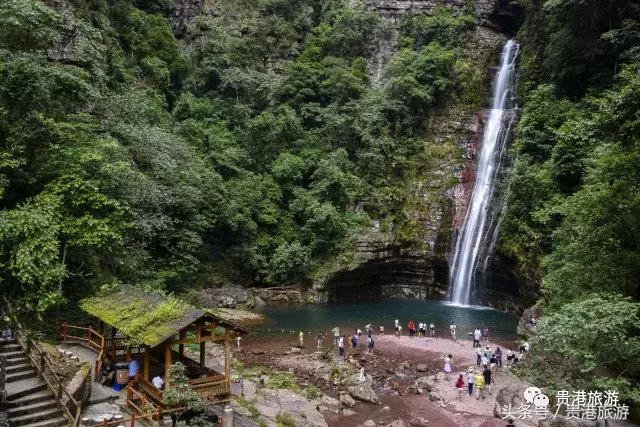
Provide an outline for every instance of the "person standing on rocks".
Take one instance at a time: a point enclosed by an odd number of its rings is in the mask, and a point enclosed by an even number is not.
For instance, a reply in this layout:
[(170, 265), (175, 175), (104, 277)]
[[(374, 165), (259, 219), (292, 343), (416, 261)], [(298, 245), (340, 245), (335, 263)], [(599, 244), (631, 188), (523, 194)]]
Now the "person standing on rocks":
[(481, 332), (479, 328), (476, 328), (473, 335), (474, 339), (473, 343), (473, 347), (480, 347)]
[(500, 347), (497, 347), (495, 352), (496, 364), (498, 367), (502, 367), (502, 349), (501, 351)]
[(463, 375), (464, 374), (460, 374), (455, 384), (455, 386), (459, 393), (458, 394), (459, 398), (461, 398), (464, 392), (465, 388), (465, 381)]
[(354, 348), (354, 349), (358, 347), (358, 344), (359, 340), (357, 330), (356, 330), (352, 336), (351, 339), (352, 348)]
[(337, 326), (332, 329), (332, 331), (334, 339), (334, 344), (336, 344), (337, 346), (340, 336), (340, 330)]
[(408, 323), (408, 327), (409, 337), (412, 338), (414, 337), (416, 328), (415, 325), (415, 324), (411, 319)]
[(476, 349), (476, 356), (477, 362), (476, 360), (476, 365), (479, 366), (481, 365), (482, 355), (482, 351), (479, 347), (477, 348)]
[(345, 355), (345, 351), (344, 342), (345, 336), (343, 335), (339, 338), (338, 343), (339, 355), (341, 362), (344, 362)]
[(467, 383), (468, 391), (468, 395), (471, 396), (473, 395), (474, 377), (473, 369), (471, 368), (469, 368), (467, 376)]
[(446, 358), (445, 356), (444, 362), (444, 366), (445, 378), (448, 379), (448, 375), (452, 372), (452, 355), (450, 354), (448, 354)]
[(374, 349), (374, 345), (375, 345), (374, 341), (371, 335), (368, 338), (367, 349), (368, 347), (368, 352), (371, 354), (373, 354)]
[(299, 343), (300, 347), (304, 347), (304, 332), (301, 330), (299, 333)]
[(450, 330), (451, 336), (454, 341), (456, 340), (456, 331), (457, 327), (455, 323), (452, 323), (450, 326)]
[(400, 326), (399, 321), (397, 318), (395, 321), (395, 327), (396, 335), (399, 336), (399, 330)]
[(486, 388), (486, 389), (490, 396), (491, 394), (492, 373), (492, 372), (489, 367), (485, 367), (484, 371), (483, 372), (484, 381)]
[(429, 327), (430, 331), (430, 335), (433, 337), (435, 336), (435, 327), (434, 323), (430, 323)]
[(484, 377), (480, 371), (477, 371), (474, 376), (474, 386), (476, 390), (476, 399), (479, 399), (481, 396), (484, 400), (485, 396), (484, 388), (485, 386)]
[(318, 351), (321, 347), (323, 338), (321, 330), (320, 332), (319, 330), (316, 336), (317, 344)]

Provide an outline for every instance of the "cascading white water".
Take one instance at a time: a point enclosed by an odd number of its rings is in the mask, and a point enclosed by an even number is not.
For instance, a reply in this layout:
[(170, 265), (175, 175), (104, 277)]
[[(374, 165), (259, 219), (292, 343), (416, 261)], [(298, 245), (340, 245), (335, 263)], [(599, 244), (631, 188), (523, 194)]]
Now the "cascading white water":
[(457, 238), (451, 271), (449, 297), (451, 302), (462, 305), (469, 305), (471, 301), (471, 292), (474, 287), (479, 256), (487, 242), (487, 234), (490, 239), (496, 234), (487, 230), (487, 223), (494, 191), (494, 185), (509, 135), (514, 116), (513, 112), (515, 107), (515, 63), (519, 48), (515, 41), (509, 40), (503, 48), (501, 55), (501, 63), (494, 82), (493, 93), (493, 102), (485, 128), (478, 158), (474, 188), (462, 228)]

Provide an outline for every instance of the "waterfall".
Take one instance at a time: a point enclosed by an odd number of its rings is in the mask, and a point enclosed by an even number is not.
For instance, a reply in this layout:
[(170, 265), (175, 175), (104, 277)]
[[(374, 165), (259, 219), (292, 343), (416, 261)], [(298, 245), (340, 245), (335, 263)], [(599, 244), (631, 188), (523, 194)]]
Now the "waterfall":
[(495, 182), (510, 134), (510, 129), (515, 117), (515, 63), (519, 48), (515, 41), (509, 40), (502, 49), (500, 65), (494, 81), (492, 107), (485, 127), (477, 163), (477, 168), (473, 191), (462, 228), (456, 240), (455, 250), (451, 269), (449, 297), (450, 301), (456, 304), (467, 305), (471, 303), (471, 293), (475, 286), (476, 274), (480, 259), (484, 258), (483, 267), (486, 267), (486, 261), (495, 242), (500, 212), (492, 212), (491, 204), (494, 194)]

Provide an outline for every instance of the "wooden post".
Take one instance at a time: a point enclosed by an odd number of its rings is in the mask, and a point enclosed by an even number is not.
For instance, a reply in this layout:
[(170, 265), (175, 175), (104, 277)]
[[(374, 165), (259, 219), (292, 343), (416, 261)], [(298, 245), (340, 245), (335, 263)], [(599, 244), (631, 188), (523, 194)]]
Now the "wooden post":
[(149, 373), (150, 365), (149, 354), (150, 348), (147, 346), (145, 346), (143, 360), (143, 378), (148, 381), (150, 376), (150, 371)]
[(164, 379), (165, 383), (165, 387), (167, 387), (169, 383), (170, 379), (169, 375), (171, 363), (172, 363), (172, 351), (171, 346), (169, 343), (165, 343), (165, 377)]
[(205, 351), (206, 347), (205, 346), (206, 342), (202, 341), (204, 342), (200, 342), (199, 355), (199, 361), (202, 372), (204, 372), (205, 366), (205, 355), (206, 355)]
[(136, 421), (136, 415), (134, 411), (131, 418), (130, 426), (133, 427), (135, 427)]
[[(182, 361), (184, 357), (184, 344), (181, 342), (180, 344), (179, 342), (179, 357), (180, 361)], [(186, 337), (186, 332), (184, 329), (179, 332), (179, 338), (181, 341), (184, 340)]]
[(117, 329), (113, 326), (111, 332), (112, 341), (111, 350), (112, 362), (115, 363), (117, 354), (116, 351), (116, 339)]
[(225, 331), (225, 366), (224, 368), (225, 380), (229, 381), (230, 377), (230, 372), (229, 368), (230, 358), (229, 335), (228, 331)]

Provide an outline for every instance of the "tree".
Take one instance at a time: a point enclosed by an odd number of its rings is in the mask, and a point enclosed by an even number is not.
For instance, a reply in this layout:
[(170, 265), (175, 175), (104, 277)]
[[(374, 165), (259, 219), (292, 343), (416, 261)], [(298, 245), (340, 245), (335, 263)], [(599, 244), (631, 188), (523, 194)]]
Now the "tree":
[(163, 395), (163, 400), (166, 405), (177, 410), (171, 414), (172, 422), (173, 427), (175, 427), (178, 420), (185, 412), (190, 411), (198, 412), (204, 410), (204, 405), (201, 399), (192, 389), (189, 384), (185, 366), (180, 362), (174, 362), (169, 369), (169, 376)]

